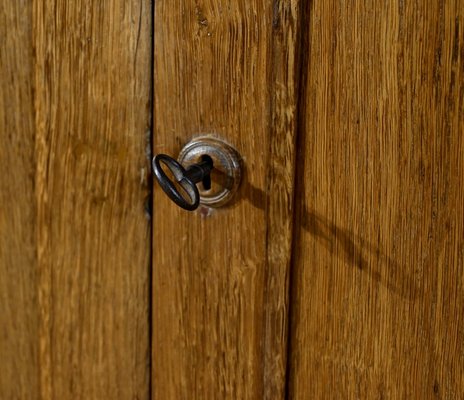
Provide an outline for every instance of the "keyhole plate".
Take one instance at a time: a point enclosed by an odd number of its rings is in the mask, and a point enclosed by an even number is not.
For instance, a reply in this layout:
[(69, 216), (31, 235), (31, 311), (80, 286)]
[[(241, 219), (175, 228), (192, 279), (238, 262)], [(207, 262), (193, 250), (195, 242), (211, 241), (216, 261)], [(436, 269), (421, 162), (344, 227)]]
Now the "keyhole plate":
[(195, 138), (184, 146), (179, 155), (178, 160), (186, 169), (193, 164), (204, 161), (205, 157), (210, 157), (213, 162), (213, 169), (210, 175), (210, 182), (199, 183), (198, 187), (200, 195), (200, 203), (212, 207), (221, 207), (231, 200), (239, 186), (241, 177), (241, 159), (236, 150), (226, 143), (219, 139), (213, 136), (201, 136)]

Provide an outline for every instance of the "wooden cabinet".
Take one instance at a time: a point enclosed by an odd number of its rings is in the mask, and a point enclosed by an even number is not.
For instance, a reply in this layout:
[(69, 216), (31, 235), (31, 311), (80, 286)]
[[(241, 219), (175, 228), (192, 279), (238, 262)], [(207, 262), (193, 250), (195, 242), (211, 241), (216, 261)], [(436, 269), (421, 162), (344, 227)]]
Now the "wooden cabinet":
[(21, 1), (4, 1), (0, 6), (0, 142), (0, 162), (2, 173), (0, 180), (0, 399), (140, 399), (149, 397), (150, 333), (149, 329), (150, 223), (144, 213), (144, 201), (150, 190), (147, 179), (149, 165), (145, 152), (149, 145), (151, 58), (150, 41), (151, 11), (149, 1)]
[[(7, 399), (284, 399), (459, 398), (464, 389), (464, 4), (460, 0), (411, 2), (263, 1), (105, 1), (22, 0), (0, 4), (0, 205), (0, 397)], [(209, 133), (228, 142), (242, 155), (244, 169), (242, 184), (234, 201), (227, 207), (186, 212), (171, 203), (151, 177), (150, 158), (158, 152), (176, 157), (189, 139)]]

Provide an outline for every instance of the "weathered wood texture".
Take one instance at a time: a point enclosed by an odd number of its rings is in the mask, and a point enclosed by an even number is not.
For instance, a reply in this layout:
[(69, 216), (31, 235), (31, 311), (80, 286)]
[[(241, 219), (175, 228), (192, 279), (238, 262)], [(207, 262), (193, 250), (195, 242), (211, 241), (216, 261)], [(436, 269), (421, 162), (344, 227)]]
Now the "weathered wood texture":
[(344, 2), (315, 0), (310, 3), (307, 15), (305, 85), (298, 158), (297, 229), (292, 294), (290, 399), (324, 398), (435, 398), (458, 399), (464, 392), (464, 60), (464, 5), (463, 1), (381, 2)]
[(144, 201), (147, 191), (146, 133), (149, 128), (150, 54), (150, 5), (148, 1), (51, 1), (7, 2), (0, 6), (2, 47), (0, 54), (1, 87), (0, 92), (0, 147), (2, 174), (0, 178), (1, 209), (0, 213), (1, 325), (1, 355), (0, 392), (2, 398), (111, 399), (147, 398), (149, 389), (149, 330), (148, 301), (150, 230), (144, 211)]
[(33, 79), (32, 58), (32, 6), (27, 0), (0, 2), (0, 200), (0, 371), (0, 399), (36, 399), (39, 389), (37, 355), (38, 313), (36, 290), (35, 216), (34, 191), (34, 134), (33, 95), (31, 83)]
[[(275, 1), (274, 6), (271, 57), (270, 65), (271, 71), (270, 91), (271, 113), (269, 160), (266, 173), (266, 194), (268, 201), (266, 224), (267, 224), (265, 286), (264, 314), (265, 322), (263, 335), (264, 341), (264, 359), (263, 368), (264, 399), (284, 399), (286, 382), (288, 343), (289, 299), (288, 295), (292, 246), (295, 159), (296, 151), (297, 108), (299, 67), (300, 27), (301, 1)], [(248, 140), (254, 140), (254, 136), (250, 135)]]
[(297, 2), (279, 2), (241, 1), (233, 2), (210, 0), (206, 1), (158, 1), (155, 6), (155, 84), (154, 129), (155, 151), (177, 156), (182, 146), (197, 134), (215, 134), (232, 144), (242, 155), (247, 170), (237, 199), (231, 206), (216, 210), (200, 210), (192, 214), (179, 209), (156, 186), (154, 206), (153, 347), (153, 399), (244, 399), (283, 398), (285, 373), (287, 323), (287, 288), (290, 253), (295, 129)]

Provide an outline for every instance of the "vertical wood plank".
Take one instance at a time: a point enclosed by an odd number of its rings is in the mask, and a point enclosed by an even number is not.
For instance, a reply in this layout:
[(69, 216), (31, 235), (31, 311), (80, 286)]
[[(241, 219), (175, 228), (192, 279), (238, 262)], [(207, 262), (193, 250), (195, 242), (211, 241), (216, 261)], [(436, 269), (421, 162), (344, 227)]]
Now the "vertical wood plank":
[(40, 309), (40, 381), (42, 398), (128, 399), (148, 397), (149, 383), (148, 291), (149, 271), (149, 222), (144, 214), (144, 200), (147, 193), (147, 161), (145, 157), (149, 127), (150, 57), (150, 1), (34, 1), (36, 145), (37, 169), (35, 178), (37, 199), (38, 297)]
[(302, 7), (299, 0), (293, 1), (274, 1), (271, 60), (271, 72), (270, 91), (271, 113), (269, 158), (266, 193), (268, 197), (266, 251), (267, 262), (265, 274), (264, 299), (265, 320), (264, 331), (264, 361), (262, 366), (264, 387), (264, 399), (285, 399), (288, 345), (289, 295), (290, 266), (292, 250), (294, 187), (297, 117), (298, 89), (300, 70), (299, 62), (301, 13)]
[(308, 60), (304, 63), (306, 88), (298, 160), (297, 218), (299, 225), (293, 276), (290, 399), (322, 398), (459, 398), (464, 392), (464, 136), (464, 5), (461, 1), (385, 2), (345, 2), (315, 0), (308, 5), (309, 20), (306, 35)]
[(203, 208), (193, 214), (181, 210), (171, 203), (156, 185), (154, 203), (153, 348), (153, 399), (192, 399), (234, 399), (283, 398), (285, 376), (287, 287), (290, 252), (293, 185), (296, 91), (297, 2), (279, 2), (242, 1), (232, 2), (207, 0), (203, 1), (162, 1), (155, 4), (155, 86), (154, 123), (155, 152), (176, 156), (184, 144), (197, 135), (212, 134), (224, 139), (237, 149), (243, 158), (246, 171), (237, 199), (230, 206), (215, 210)]
[(38, 329), (36, 285), (35, 218), (34, 189), (34, 168), (35, 164), (34, 141), (33, 93), (31, 84), (33, 80), (32, 55), (32, 6), (29, 1), (21, 0), (0, 3), (0, 188), (0, 358), (1, 362), (0, 383), (0, 399), (36, 399), (39, 392), (38, 367)]

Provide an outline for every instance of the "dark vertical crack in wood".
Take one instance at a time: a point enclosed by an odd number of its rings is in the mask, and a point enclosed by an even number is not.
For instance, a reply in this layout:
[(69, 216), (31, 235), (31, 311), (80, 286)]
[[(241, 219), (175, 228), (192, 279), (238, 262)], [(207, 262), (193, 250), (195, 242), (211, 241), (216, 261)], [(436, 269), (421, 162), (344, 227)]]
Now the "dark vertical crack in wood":
[(307, 71), (306, 67), (310, 61), (309, 53), (310, 37), (310, 17), (313, 4), (313, 0), (306, 2), (301, 2), (299, 12), (300, 19), (298, 35), (297, 73), (297, 106), (295, 118), (297, 122), (295, 144), (296, 149), (295, 153), (293, 205), (292, 209), (293, 213), (292, 239), (289, 278), (289, 283), (287, 289), (288, 309), (287, 332), (287, 347), (286, 370), (285, 393), (285, 399), (289, 400), (292, 398), (290, 385), (291, 381), (291, 364), (292, 348), (294, 340), (292, 336), (292, 328), (294, 321), (293, 313), (297, 311), (293, 306), (294, 293), (292, 293), (292, 289), (296, 287), (294, 281), (296, 264), (294, 263), (297, 250), (298, 237), (299, 233), (299, 225), (296, 221), (300, 221), (301, 211), (301, 205), (296, 201), (304, 192), (303, 185), (305, 180), (298, 174), (304, 172), (304, 161), (305, 163), (304, 151), (306, 144), (306, 134), (305, 130), (306, 120), (306, 111)]
[(149, 400), (153, 399), (153, 311), (153, 270), (154, 266), (153, 257), (153, 237), (154, 223), (153, 212), (154, 206), (153, 187), (154, 183), (151, 165), (151, 160), (153, 156), (154, 147), (154, 95), (155, 91), (154, 84), (154, 69), (155, 33), (154, 26), (155, 4), (156, 0), (150, 0), (150, 25), (151, 37), (150, 44), (151, 48), (150, 53), (150, 92), (149, 96), (150, 124), (150, 130), (149, 143), (147, 147), (149, 170), (148, 176), (149, 190), (149, 203), (150, 211), (149, 215), (151, 219), (150, 229), (149, 252), (148, 295), (148, 303), (149, 351), (149, 359), (148, 363), (149, 377), (148, 387)]

